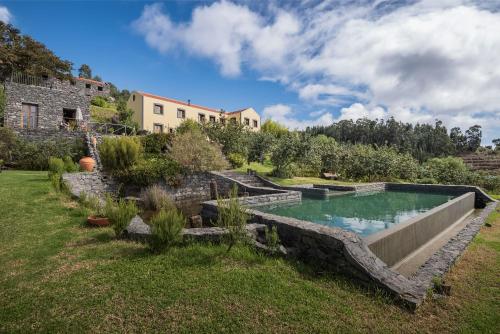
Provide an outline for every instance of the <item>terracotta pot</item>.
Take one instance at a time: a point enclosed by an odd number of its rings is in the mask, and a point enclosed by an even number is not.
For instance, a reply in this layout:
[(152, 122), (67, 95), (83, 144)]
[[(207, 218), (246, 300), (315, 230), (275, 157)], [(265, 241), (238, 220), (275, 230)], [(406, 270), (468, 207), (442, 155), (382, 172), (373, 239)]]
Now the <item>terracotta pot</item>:
[(92, 216), (89, 216), (87, 219), (88, 224), (95, 226), (109, 226), (110, 224), (108, 218)]
[(95, 164), (95, 160), (92, 158), (87, 156), (80, 159), (79, 163), (81, 168), (86, 171), (90, 172), (93, 171)]

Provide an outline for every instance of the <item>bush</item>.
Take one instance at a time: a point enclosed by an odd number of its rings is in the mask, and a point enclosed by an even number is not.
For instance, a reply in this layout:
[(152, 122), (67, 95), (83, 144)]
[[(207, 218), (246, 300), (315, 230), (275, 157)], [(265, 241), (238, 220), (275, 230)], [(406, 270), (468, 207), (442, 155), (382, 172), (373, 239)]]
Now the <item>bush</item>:
[(233, 168), (239, 168), (243, 166), (246, 162), (246, 160), (244, 156), (242, 154), (238, 153), (230, 153), (228, 156), (229, 163), (231, 164)]
[(61, 174), (56, 173), (54, 174), (49, 174), (49, 179), (53, 188), (56, 192), (60, 192), (62, 189), (62, 181)]
[(145, 136), (141, 137), (141, 142), (145, 153), (156, 154), (165, 153), (168, 149), (171, 144), (172, 134), (160, 133), (156, 133), (152, 134), (149, 134)]
[(229, 252), (236, 243), (246, 240), (247, 236), (246, 229), (246, 225), (249, 218), (249, 215), (246, 209), (240, 204), (238, 196), (238, 190), (236, 185), (234, 185), (230, 193), (229, 199), (223, 199), (220, 197), (217, 198), (218, 208), (218, 217), (216, 223), (217, 226), (228, 230), (228, 234), (224, 237), (229, 246), (227, 251)]
[(265, 233), (266, 245), (271, 252), (274, 253), (278, 251), (279, 247), (279, 241), (280, 243), (279, 236), (277, 231), (277, 227), (275, 226), (276, 225), (272, 226), (271, 231), (266, 225), (265, 229)]
[(159, 211), (162, 209), (168, 210), (175, 209), (175, 205), (173, 201), (166, 191), (158, 185), (152, 185), (145, 189), (141, 193), (141, 198), (145, 208), (149, 210)]
[(66, 156), (63, 158), (64, 166), (64, 170), (69, 173), (71, 173), (79, 171), (79, 165), (73, 161), (73, 160), (70, 156)]
[(422, 177), (435, 179), (438, 183), (447, 184), (466, 184), (470, 173), (468, 169), (461, 158), (449, 157), (445, 158), (434, 158), (429, 160), (424, 164), (423, 169)]
[(65, 164), (64, 162), (61, 158), (51, 157), (48, 160), (48, 175), (51, 180), (53, 175), (59, 175), (59, 179), (64, 172), (65, 170)]
[(294, 176), (294, 174), (297, 170), (297, 166), (293, 164), (298, 161), (299, 155), (302, 149), (301, 141), (297, 133), (290, 132), (286, 132), (278, 139), (272, 153), (271, 157), (271, 161), (275, 167), (271, 174), (274, 176), (279, 177), (289, 178)]
[(190, 172), (197, 172), (223, 169), (228, 168), (228, 164), (222, 153), (219, 145), (208, 141), (205, 135), (197, 131), (190, 131), (175, 136), (172, 142), (171, 157)]
[(105, 98), (101, 96), (97, 96), (93, 98), (91, 102), (92, 105), (105, 108), (109, 107), (109, 104)]
[(83, 156), (85, 152), (85, 148), (82, 140), (75, 140), (67, 139), (69, 140), (50, 141), (50, 140), (37, 143), (32, 143), (22, 140), (18, 140), (12, 156), (12, 160), (16, 167), (16, 168), (30, 170), (48, 170), (48, 157), (54, 157), (61, 158), (68, 156), (74, 159)]
[(129, 201), (122, 199), (116, 202), (108, 195), (106, 199), (104, 210), (105, 216), (110, 222), (115, 232), (116, 236), (120, 236), (130, 223), (131, 219), (137, 215), (138, 211), (137, 207), (133, 201)]
[(147, 186), (158, 182), (163, 181), (172, 186), (176, 186), (178, 182), (177, 176), (181, 173), (181, 166), (175, 161), (161, 157), (159, 158), (151, 158), (144, 160), (140, 160), (139, 162), (127, 169), (121, 170), (115, 170), (113, 174), (121, 183), (133, 185), (141, 187)]
[(152, 232), (151, 236), (148, 240), (149, 247), (154, 252), (159, 252), (168, 248), (182, 241), (182, 231), (186, 223), (184, 216), (176, 209), (163, 209), (150, 219), (151, 232)]
[(137, 138), (129, 137), (117, 137), (115, 138), (104, 138), (103, 142), (99, 146), (99, 151), (102, 163), (105, 168), (109, 170), (115, 170), (126, 169), (138, 161), (141, 151), (141, 146)]
[(177, 128), (176, 130), (176, 134), (183, 134), (193, 132), (201, 132), (202, 128), (200, 124), (194, 120), (190, 119), (187, 119), (181, 123)]
[(15, 133), (10, 128), (0, 127), (0, 158), (6, 163), (10, 163), (13, 159), (13, 155), (18, 145), (18, 139)]
[(101, 202), (101, 201), (97, 196), (93, 195), (88, 195), (84, 192), (81, 192), (80, 195), (79, 202), (82, 207), (88, 211), (87, 215), (93, 215), (96, 217), (102, 218), (106, 217), (106, 214), (105, 207)]

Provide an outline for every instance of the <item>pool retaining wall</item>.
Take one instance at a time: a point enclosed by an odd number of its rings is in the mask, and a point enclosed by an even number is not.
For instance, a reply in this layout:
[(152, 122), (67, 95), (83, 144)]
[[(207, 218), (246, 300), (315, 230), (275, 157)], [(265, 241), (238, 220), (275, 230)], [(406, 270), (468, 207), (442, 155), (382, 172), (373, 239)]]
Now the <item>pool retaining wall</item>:
[(461, 196), (410, 219), (397, 225), (364, 238), (370, 250), (389, 266), (393, 265), (400, 261), (436, 236), (450, 226), (474, 210), (475, 193), (469, 192)]

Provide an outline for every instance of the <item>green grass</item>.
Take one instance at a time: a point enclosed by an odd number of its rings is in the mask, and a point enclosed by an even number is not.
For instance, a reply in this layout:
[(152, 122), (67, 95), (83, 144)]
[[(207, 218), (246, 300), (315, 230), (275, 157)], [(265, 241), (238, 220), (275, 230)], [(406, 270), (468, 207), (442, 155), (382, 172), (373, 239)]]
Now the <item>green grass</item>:
[(266, 161), (262, 164), (255, 162), (250, 163), (243, 166), (234, 170), (237, 172), (246, 173), (248, 168), (255, 170), (259, 175), (265, 177), (270, 180), (282, 186), (287, 186), (307, 184), (325, 184), (344, 185), (355, 184), (355, 182), (340, 181), (332, 180), (328, 180), (317, 177), (304, 177), (282, 178), (273, 177), (266, 175), (273, 170), (274, 166), (268, 161)]
[(102, 123), (110, 122), (112, 117), (117, 114), (117, 112), (116, 107), (113, 107), (107, 108), (91, 105), (90, 108), (91, 119), (94, 121), (99, 122), (104, 122)]
[(53, 332), (115, 332), (252, 333), (256, 332), (307, 333), (365, 332), (374, 333), (403, 332), (468, 332), (495, 333), (499, 320), (498, 278), (500, 274), (499, 248), (500, 232), (500, 212), (490, 218), (491, 227), (485, 227), (445, 280), (452, 285), (452, 296), (443, 299), (429, 300), (414, 314), (407, 312), (381, 295), (359, 287), (344, 278), (318, 272), (299, 262), (264, 256), (245, 246), (237, 246), (228, 254), (225, 246), (197, 244), (174, 248), (160, 255), (151, 255), (143, 244), (115, 239), (111, 228), (88, 228), (84, 223), (85, 218), (75, 202), (51, 192), (45, 172), (0, 172), (0, 333)]

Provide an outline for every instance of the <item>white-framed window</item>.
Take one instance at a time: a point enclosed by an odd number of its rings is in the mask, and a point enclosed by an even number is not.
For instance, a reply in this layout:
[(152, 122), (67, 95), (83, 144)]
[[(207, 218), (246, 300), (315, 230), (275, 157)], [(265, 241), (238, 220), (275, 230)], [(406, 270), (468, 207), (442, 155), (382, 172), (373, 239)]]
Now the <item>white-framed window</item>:
[(163, 114), (163, 105), (159, 104), (154, 104), (154, 106), (153, 110), (154, 114), (164, 115)]
[(186, 114), (184, 109), (182, 109), (178, 108), (177, 111), (177, 118), (185, 119), (186, 118)]
[(22, 103), (21, 120), (21, 127), (30, 129), (39, 127), (38, 126), (38, 109), (39, 111), (38, 105), (34, 104), (24, 103)]
[(153, 129), (153, 133), (163, 133), (163, 124), (155, 123), (154, 122)]

